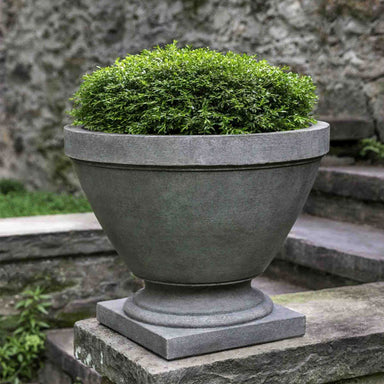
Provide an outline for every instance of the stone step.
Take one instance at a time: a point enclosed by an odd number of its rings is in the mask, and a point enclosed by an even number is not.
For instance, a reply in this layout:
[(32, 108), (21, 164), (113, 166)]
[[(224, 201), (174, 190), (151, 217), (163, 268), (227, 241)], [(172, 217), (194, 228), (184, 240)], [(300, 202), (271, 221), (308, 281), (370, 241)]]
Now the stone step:
[(41, 286), (52, 298), (52, 306), (49, 313), (49, 321), (57, 327), (72, 326), (74, 322), (82, 318), (94, 316), (96, 302), (121, 297), (127, 295), (141, 286), (141, 282), (132, 275), (122, 259), (118, 257), (93, 214), (85, 213), (0, 219), (0, 316), (4, 316), (7, 320), (4, 324), (10, 328), (14, 327), (18, 317), (13, 305), (21, 291), (32, 286)]
[(26, 260), (41, 259), (58, 257), (81, 256), (114, 253), (114, 250), (93, 213), (82, 213), (78, 214), (71, 214), (21, 217), (0, 219), (0, 262), (12, 262)]
[[(100, 376), (97, 372), (83, 364), (74, 357), (73, 334), (73, 328), (53, 329), (47, 332), (46, 347), (46, 361), (43, 369), (40, 373), (39, 378), (41, 384), (69, 384), (76, 379), (80, 379), (83, 384), (105, 384), (109, 383), (107, 379)], [(271, 278), (266, 274), (253, 280), (252, 285), (262, 290), (269, 295), (276, 295), (299, 292), (303, 292), (308, 290), (303, 282), (297, 283), (293, 283), (277, 276), (276, 271)]]
[(286, 241), (285, 246), (277, 258), (284, 260), (316, 270), (362, 282), (384, 281), (384, 231), (373, 227), (353, 224), (306, 215), (302, 215), (296, 222)]
[(304, 209), (308, 214), (330, 218), (338, 220), (371, 225), (384, 230), (384, 167), (368, 166), (327, 166), (320, 168), (315, 184)]
[(374, 135), (374, 122), (370, 119), (363, 118), (359, 118), (328, 116), (323, 115), (318, 120), (329, 122), (331, 129), (331, 133), (330, 135), (331, 141), (354, 141), (365, 138), (370, 137)]
[[(82, 363), (74, 357), (74, 341), (73, 329), (60, 329), (47, 331), (46, 352), (47, 360), (41, 373), (39, 378), (41, 384), (69, 384), (79, 378), (83, 384), (105, 384), (110, 383), (107, 378), (101, 376), (93, 369)], [(300, 303), (307, 301), (312, 297), (329, 300), (329, 295), (334, 295), (333, 291), (327, 290), (322, 292), (291, 295), (278, 296), (273, 299), (278, 302), (288, 306), (295, 305), (295, 302)], [(359, 383), (363, 384), (376, 384), (381, 383), (384, 378), (384, 374), (375, 374), (367, 377), (343, 380), (342, 383), (346, 383), (355, 384)], [(345, 287), (341, 290), (335, 292), (348, 292)], [(344, 328), (349, 324), (345, 321)], [(359, 293), (352, 290), (351, 293)], [(360, 291), (362, 288), (355, 288)], [(367, 369), (360, 366), (360, 369)], [(368, 372), (371, 368), (367, 367)], [(230, 352), (221, 352), (225, 354)], [(241, 349), (236, 351), (243, 351)]]
[[(26, 287), (39, 285), (52, 295), (53, 303), (50, 313), (50, 321), (57, 326), (71, 326), (76, 320), (94, 315), (96, 302), (125, 296), (140, 287), (141, 282), (134, 278), (125, 263), (116, 255), (93, 213), (62, 215), (5, 219), (0, 220), (0, 315), (6, 316), (11, 328), (17, 319), (17, 314), (12, 307), (16, 297)], [(382, 271), (376, 267), (379, 261), (357, 255), (352, 251), (342, 257), (352, 261), (345, 274), (346, 267), (332, 267), (340, 258), (340, 252), (331, 245), (318, 244), (309, 237), (310, 243), (305, 239), (296, 238), (294, 230), (289, 236), (284, 252), (285, 260), (275, 260), (263, 276), (259, 277), (256, 284), (263, 289), (265, 285), (274, 290), (273, 294), (302, 290), (319, 289), (352, 284), (358, 281), (370, 281), (382, 278)], [(374, 244), (380, 245), (381, 232), (376, 232)], [(308, 249), (314, 258), (308, 261), (303, 252)], [(358, 228), (352, 226), (355, 232), (359, 232)], [(356, 261), (357, 269), (352, 269)], [(344, 226), (343, 222), (335, 225)]]
[(170, 361), (166, 361), (115, 332), (101, 325), (93, 318), (76, 323), (74, 344), (76, 357), (85, 364), (92, 367), (101, 375), (106, 377), (113, 383), (144, 384), (148, 383), (165, 384), (192, 384), (196, 383), (213, 384), (242, 384), (246, 383), (283, 384), (333, 383), (350, 379), (347, 383), (373, 383), (377, 380), (384, 380), (382, 373), (384, 369), (384, 283), (373, 283), (356, 286), (276, 296), (273, 301), (306, 315), (307, 327), (305, 336), (285, 340)]
[(51, 330), (47, 332), (46, 345), (46, 349), (45, 353), (46, 357), (46, 361), (43, 368), (39, 374), (39, 382), (42, 384), (70, 384), (75, 381), (80, 382), (83, 384), (107, 384), (109, 383), (107, 379), (101, 377), (96, 371), (77, 360), (74, 356), (74, 341), (73, 328), (65, 328), (61, 329)]

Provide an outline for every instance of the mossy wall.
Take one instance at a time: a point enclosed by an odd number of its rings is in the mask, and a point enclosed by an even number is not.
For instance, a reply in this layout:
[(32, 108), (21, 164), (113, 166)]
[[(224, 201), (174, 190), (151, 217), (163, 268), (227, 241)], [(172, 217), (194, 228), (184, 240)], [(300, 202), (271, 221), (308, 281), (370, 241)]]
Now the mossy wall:
[(0, 45), (0, 83), (0, 174), (11, 174), (27, 180), (30, 186), (57, 189), (77, 189), (77, 183), (69, 162), (63, 159), (62, 126), (70, 121), (64, 112), (70, 107), (68, 100), (79, 84), (82, 73), (95, 69), (97, 65), (110, 65), (116, 57), (177, 39), (182, 44), (186, 43), (218, 49), (257, 54), (275, 64), (288, 64), (296, 71), (312, 75), (318, 86), (320, 101), (317, 112), (322, 116), (352, 119), (363, 119), (384, 139), (384, 0), (378, 0), (178, 0), (113, 0), (4, 0), (2, 6)]
[(2, 264), (0, 274), (0, 319), (0, 331), (5, 328), (12, 329), (15, 325), (18, 318), (18, 312), (14, 306), (23, 290), (38, 287), (44, 288), (44, 292), (50, 295), (52, 300), (52, 306), (49, 311), (48, 320), (52, 327), (70, 327), (78, 320), (95, 316), (96, 302), (124, 297), (142, 287), (141, 281), (133, 276), (121, 259), (112, 253), (111, 255), (97, 255), (49, 258), (34, 260), (24, 260), (16, 262), (7, 262)]

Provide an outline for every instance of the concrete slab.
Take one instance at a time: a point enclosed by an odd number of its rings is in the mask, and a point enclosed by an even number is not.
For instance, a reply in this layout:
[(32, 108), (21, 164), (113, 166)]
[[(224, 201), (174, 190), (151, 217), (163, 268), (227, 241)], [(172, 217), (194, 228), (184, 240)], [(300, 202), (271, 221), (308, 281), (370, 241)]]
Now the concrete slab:
[(154, 384), (248, 384), (269, 383), (290, 384), (327, 383), (371, 375), (384, 371), (384, 283), (373, 283), (364, 285), (284, 295), (274, 297), (274, 301), (306, 315), (307, 319), (307, 330), (305, 336), (301, 337), (194, 357), (171, 361), (167, 361), (117, 333), (98, 323), (96, 319), (83, 320), (75, 325), (75, 356), (86, 364), (94, 368), (102, 375), (109, 378), (113, 383)]

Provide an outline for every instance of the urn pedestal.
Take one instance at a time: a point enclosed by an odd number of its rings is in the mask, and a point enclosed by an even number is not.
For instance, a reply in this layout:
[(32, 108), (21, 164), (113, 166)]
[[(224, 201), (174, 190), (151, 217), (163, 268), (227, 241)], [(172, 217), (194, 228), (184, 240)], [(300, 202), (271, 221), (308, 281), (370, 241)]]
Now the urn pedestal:
[(282, 306), (275, 306), (265, 294), (251, 286), (251, 280), (265, 270), (281, 247), (303, 206), (313, 184), (321, 158), (328, 151), (329, 127), (327, 123), (319, 122), (310, 128), (291, 131), (244, 135), (204, 136), (151, 136), (111, 134), (92, 132), (76, 127), (65, 127), (65, 152), (72, 158), (82, 186), (101, 225), (119, 254), (128, 264), (134, 274), (145, 281), (145, 288), (129, 298), (98, 304), (97, 317), (100, 322), (164, 357), (170, 359), (303, 335), (305, 331), (305, 317)]

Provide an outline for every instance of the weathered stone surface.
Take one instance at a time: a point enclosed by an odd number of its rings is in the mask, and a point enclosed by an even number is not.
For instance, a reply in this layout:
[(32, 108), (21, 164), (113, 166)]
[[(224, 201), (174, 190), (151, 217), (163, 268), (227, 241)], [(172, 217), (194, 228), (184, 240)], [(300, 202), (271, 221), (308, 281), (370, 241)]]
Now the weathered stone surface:
[[(364, 89), (368, 99), (370, 100), (370, 107), (374, 116), (375, 116), (378, 135), (382, 142), (384, 139), (384, 111), (383, 107), (384, 101), (384, 71), (382, 70), (372, 81), (365, 84)], [(384, 52), (384, 38), (382, 33), (380, 40), (381, 49), (382, 55)]]
[(307, 315), (307, 331), (304, 337), (195, 357), (168, 362), (103, 326), (94, 319), (85, 320), (78, 323), (75, 328), (75, 354), (83, 363), (94, 368), (101, 374), (108, 377), (113, 383), (168, 384), (178, 383), (189, 384), (226, 384), (245, 383), (286, 384), (327, 383), (345, 379), (371, 375), (384, 371), (384, 283), (374, 283), (358, 286), (277, 296), (274, 301)]
[(362, 282), (378, 281), (384, 279), (384, 236), (383, 231), (374, 228), (309, 216), (303, 214), (298, 220), (287, 238), (285, 245), (278, 258), (309, 267), (315, 269)]
[(322, 159), (321, 164), (321, 169), (322, 167), (333, 166), (346, 166), (355, 164), (356, 160), (355, 158), (346, 156), (344, 157), (340, 157), (333, 155), (327, 155)]
[(346, 286), (359, 284), (357, 281), (336, 275), (329, 272), (325, 272), (300, 265), (299, 264), (276, 257), (266, 271), (260, 276), (253, 280), (253, 285), (269, 295), (278, 295), (288, 293), (301, 292), (311, 290), (315, 290)]
[(202, 137), (190, 135), (168, 136), (122, 135), (88, 131), (78, 127), (65, 127), (66, 153), (74, 160), (75, 168), (85, 193), (102, 225), (119, 254), (124, 258), (134, 274), (145, 280), (160, 282), (164, 284), (213, 284), (245, 280), (261, 274), (281, 247), (287, 234), (301, 211), (315, 179), (321, 156), (328, 152), (329, 144), (329, 125), (322, 121), (309, 128), (284, 132), (246, 135), (231, 135)]
[(276, 64), (289, 64), (295, 71), (312, 74), (317, 85), (320, 98), (317, 114), (333, 118), (346, 117), (351, 121), (367, 121), (361, 128), (366, 134), (371, 134), (373, 124), (383, 140), (383, 45), (384, 2), (375, 0), (325, 1), (272, 0), (268, 1), (200, 0), (124, 1), (89, 0), (54, 2), (48, 0), (24, 1), (9, 0), (2, 3), (4, 13), (3, 24), (5, 39), (3, 46), (5, 64), (3, 76), (7, 83), (6, 122), (2, 123), (1, 146), (1, 159), (4, 172), (27, 179), (30, 185), (60, 187), (77, 185), (69, 163), (62, 155), (62, 128), (69, 120), (64, 111), (70, 108), (68, 99), (78, 85), (82, 73), (95, 69), (97, 65), (110, 65), (114, 58), (177, 39), (183, 44), (190, 43), (196, 46), (210, 46), (215, 49), (254, 53)]
[(358, 119), (358, 118), (353, 119), (346, 117), (321, 116), (320, 120), (326, 121), (330, 123), (331, 129), (331, 141), (336, 141), (357, 140), (368, 137), (371, 137), (375, 132), (375, 126), (373, 120), (364, 119), (362, 118)]
[(41, 286), (52, 296), (53, 305), (50, 311), (50, 321), (58, 325), (71, 325), (77, 320), (95, 315), (96, 302), (103, 300), (117, 298), (125, 296), (141, 286), (139, 280), (133, 277), (128, 268), (116, 254), (92, 212), (83, 214), (24, 217), (0, 220), (0, 314), (8, 317), (9, 326), (12, 326), (17, 315), (13, 306), (21, 291), (28, 287)]
[(53, 304), (50, 313), (50, 320), (58, 325), (71, 325), (77, 320), (95, 315), (96, 303), (101, 300), (106, 300), (125, 296), (141, 286), (141, 282), (132, 275), (128, 268), (116, 254), (100, 227), (93, 214), (88, 214), (60, 215), (4, 219), (0, 219), (0, 314), (8, 317), (9, 327), (13, 324), (18, 315), (13, 306), (21, 291), (28, 287), (40, 286), (52, 296)]
[(384, 373), (378, 373), (380, 374), (371, 375), (359, 378), (348, 379), (340, 381), (331, 384), (382, 384), (384, 381)]
[(384, 230), (384, 168), (380, 167), (358, 166), (339, 166), (337, 167), (321, 167), (311, 193), (304, 209), (309, 214), (340, 220), (371, 225)]
[(384, 167), (364, 166), (338, 166), (336, 167), (320, 167), (319, 172), (314, 185), (314, 190), (329, 194), (346, 197), (350, 197), (359, 200), (376, 202), (384, 204)]
[[(67, 374), (59, 369), (58, 369), (56, 365), (49, 361), (45, 362), (41, 372), (39, 372), (39, 383), (42, 384), (49, 384), (53, 383), (58, 384), (72, 384), (72, 378)], [(97, 383), (95, 382), (95, 384), (99, 384)]]
[(71, 384), (73, 380), (81, 381), (82, 384), (106, 384), (110, 383), (108, 379), (101, 377), (97, 372), (78, 361), (73, 354), (73, 328), (66, 329), (52, 330), (47, 332), (46, 347), (45, 353), (47, 360), (40, 376), (41, 384), (67, 384), (68, 381)]
[(197, 167), (230, 166), (234, 168), (241, 166), (251, 166), (309, 160), (324, 156), (329, 150), (330, 127), (327, 122), (319, 121), (308, 128), (281, 132), (277, 135), (272, 132), (260, 134), (234, 135), (173, 135), (167, 136), (147, 135), (124, 135), (90, 131), (77, 126), (68, 126), (64, 127), (65, 135), (65, 154), (73, 160), (85, 161), (91, 163), (116, 164), (120, 166), (139, 166), (190, 167)]
[(95, 308), (98, 301), (105, 300), (127, 296), (133, 291), (137, 290), (141, 285), (140, 281), (133, 276), (120, 258), (116, 255), (98, 256), (59, 257), (17, 262), (0, 264), (0, 315), (16, 315), (13, 306), (21, 291), (29, 287), (41, 286), (52, 298), (52, 306), (50, 310), (49, 319), (52, 323), (61, 326), (71, 326), (75, 321), (95, 315)]
[[(103, 384), (107, 384), (108, 380), (100, 376), (91, 368), (87, 367), (74, 357), (73, 338), (73, 328), (65, 328), (61, 329), (49, 330), (47, 333), (46, 352), (46, 356), (48, 360), (48, 369), (43, 369), (41, 377), (42, 384), (52, 384), (50, 377), (51, 368), (57, 374), (65, 380), (70, 376), (72, 379), (76, 377), (82, 378), (83, 384), (99, 384), (101, 379)], [(303, 267), (299, 267), (301, 274), (296, 278), (306, 278), (305, 283), (301, 282), (290, 283), (289, 279), (293, 276), (286, 262), (279, 261), (278, 271), (275, 266), (272, 273), (267, 273), (253, 280), (252, 285), (261, 289), (266, 293), (270, 295), (275, 295), (285, 293), (301, 292), (307, 290), (306, 283), (316, 284), (310, 288), (318, 288), (320, 283), (323, 286), (331, 286), (336, 282), (328, 282), (324, 274), (311, 272)], [(315, 283), (316, 277), (319, 281)], [(286, 274), (283, 277), (283, 270)], [(297, 269), (298, 265), (293, 268)], [(272, 271), (271, 267), (268, 271)]]
[(40, 259), (58, 257), (99, 254), (110, 254), (115, 253), (114, 249), (101, 228), (93, 213), (86, 213), (82, 214), (74, 214), (39, 216), (0, 219), (0, 262), (23, 260)]
[(304, 210), (306, 213), (331, 219), (360, 224), (370, 225), (383, 230), (384, 228), (384, 208), (382, 203), (368, 202), (351, 198), (326, 194), (322, 193), (323, 192), (312, 191), (307, 200)]

